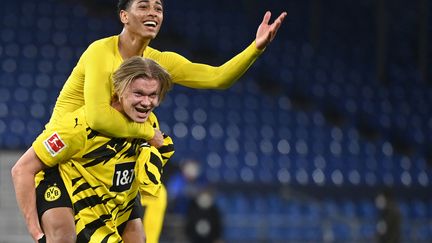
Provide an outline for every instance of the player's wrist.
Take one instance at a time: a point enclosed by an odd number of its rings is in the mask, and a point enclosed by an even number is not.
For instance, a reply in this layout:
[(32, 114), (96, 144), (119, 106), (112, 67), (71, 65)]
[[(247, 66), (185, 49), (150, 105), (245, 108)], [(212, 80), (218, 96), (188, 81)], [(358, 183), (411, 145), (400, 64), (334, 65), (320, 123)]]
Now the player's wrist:
[(39, 232), (36, 232), (32, 234), (35, 241), (36, 240), (38, 242), (44, 238), (45, 238), (45, 236), (43, 232), (37, 231)]
[(44, 234), (42, 234), (38, 240), (37, 242), (40, 243), (46, 243), (46, 238)]

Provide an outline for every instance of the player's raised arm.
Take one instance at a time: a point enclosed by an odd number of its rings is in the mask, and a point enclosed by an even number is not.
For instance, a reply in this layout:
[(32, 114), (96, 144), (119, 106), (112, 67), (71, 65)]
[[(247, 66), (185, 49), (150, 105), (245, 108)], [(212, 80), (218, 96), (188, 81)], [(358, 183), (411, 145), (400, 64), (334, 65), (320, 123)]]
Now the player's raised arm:
[(243, 75), (262, 53), (267, 45), (274, 39), (287, 13), (283, 12), (273, 23), (270, 23), (271, 14), (268, 10), (258, 28), (256, 35), (256, 39), (244, 50), (236, 55), (232, 58), (219, 66), (215, 66), (199, 63), (192, 62), (177, 53), (167, 52), (162, 54), (154, 50), (150, 55), (159, 55), (157, 59), (172, 75), (174, 83), (186, 86), (192, 88), (215, 89), (226, 89), (230, 87)]

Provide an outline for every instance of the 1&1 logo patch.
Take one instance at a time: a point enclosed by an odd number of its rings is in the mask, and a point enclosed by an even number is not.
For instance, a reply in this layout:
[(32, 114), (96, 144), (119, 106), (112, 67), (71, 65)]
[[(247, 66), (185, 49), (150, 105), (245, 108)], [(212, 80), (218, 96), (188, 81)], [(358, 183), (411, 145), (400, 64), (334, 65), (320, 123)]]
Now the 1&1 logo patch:
[(61, 191), (57, 185), (53, 184), (55, 185), (51, 186), (45, 191), (44, 196), (45, 200), (49, 202), (51, 202), (59, 199), (61, 195)]
[(43, 143), (46, 148), (50, 153), (53, 157), (62, 151), (66, 146), (66, 145), (57, 133), (55, 131), (50, 137), (46, 139)]
[(135, 164), (135, 162), (129, 162), (125, 163), (117, 164), (115, 166), (115, 170), (113, 178), (112, 186), (109, 191), (118, 192), (122, 192), (127, 190), (130, 189), (130, 188), (135, 176), (134, 170)]

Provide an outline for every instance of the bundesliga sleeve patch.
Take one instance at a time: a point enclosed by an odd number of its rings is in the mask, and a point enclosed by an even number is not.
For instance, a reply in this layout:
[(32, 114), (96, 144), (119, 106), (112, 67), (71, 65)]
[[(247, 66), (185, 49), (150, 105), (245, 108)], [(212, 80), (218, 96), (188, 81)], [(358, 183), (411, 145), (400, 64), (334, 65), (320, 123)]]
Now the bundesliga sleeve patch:
[(43, 143), (45, 147), (53, 157), (55, 156), (63, 150), (66, 146), (66, 145), (57, 133), (55, 132), (43, 142)]

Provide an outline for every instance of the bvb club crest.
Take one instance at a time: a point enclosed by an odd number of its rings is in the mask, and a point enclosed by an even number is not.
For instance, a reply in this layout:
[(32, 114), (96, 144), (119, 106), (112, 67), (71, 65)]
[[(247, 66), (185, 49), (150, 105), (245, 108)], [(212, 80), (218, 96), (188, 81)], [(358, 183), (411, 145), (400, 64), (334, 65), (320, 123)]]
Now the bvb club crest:
[(45, 200), (49, 202), (51, 202), (59, 199), (61, 195), (61, 192), (58, 186), (54, 184), (55, 185), (51, 186), (45, 191), (44, 196)]

